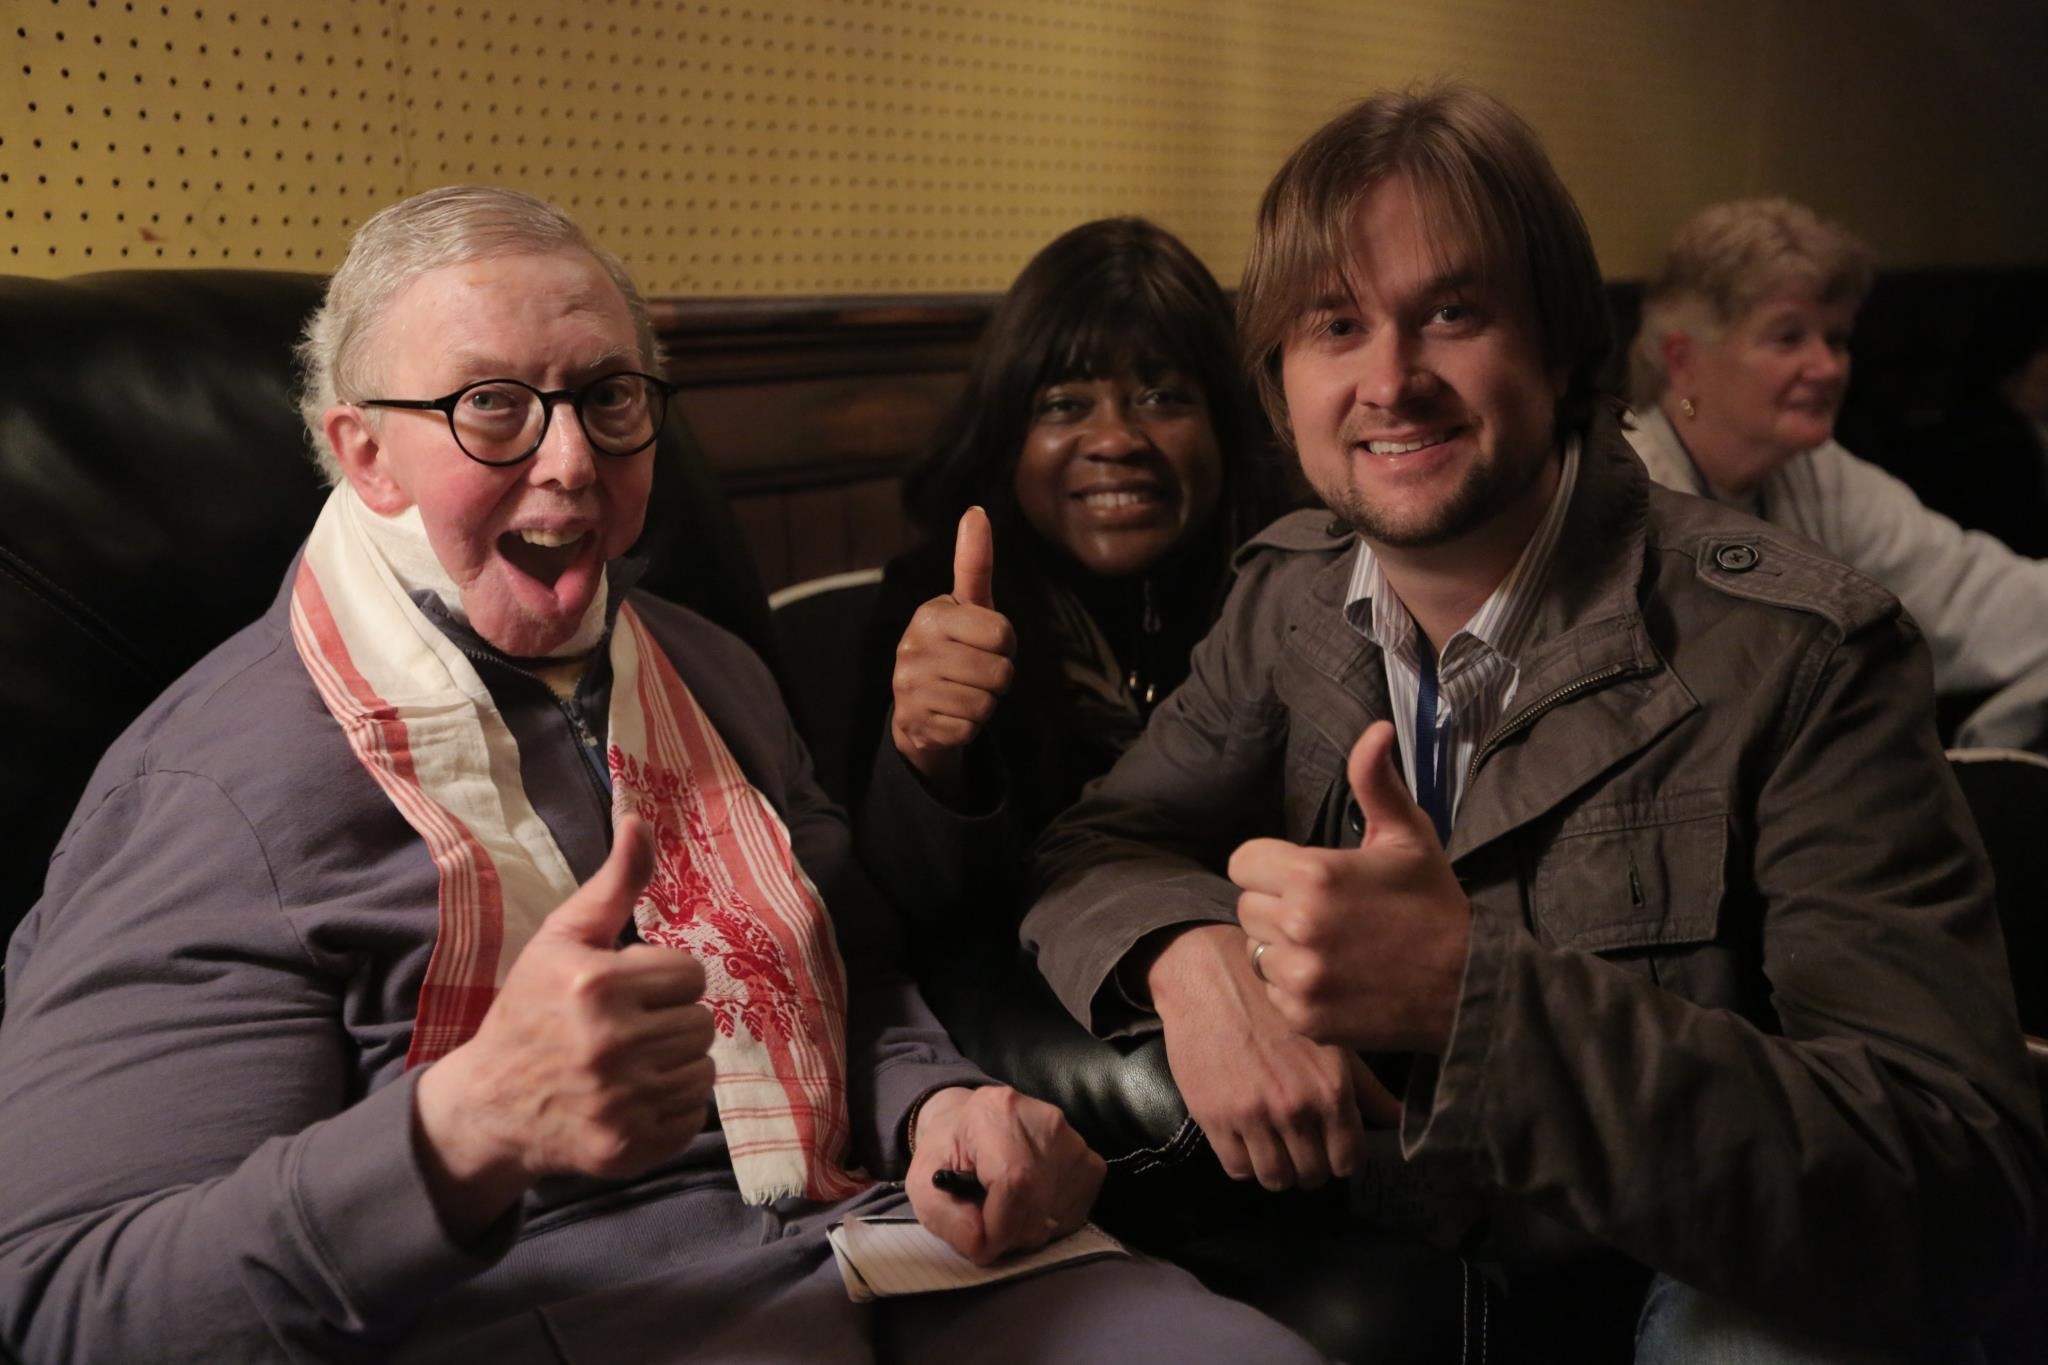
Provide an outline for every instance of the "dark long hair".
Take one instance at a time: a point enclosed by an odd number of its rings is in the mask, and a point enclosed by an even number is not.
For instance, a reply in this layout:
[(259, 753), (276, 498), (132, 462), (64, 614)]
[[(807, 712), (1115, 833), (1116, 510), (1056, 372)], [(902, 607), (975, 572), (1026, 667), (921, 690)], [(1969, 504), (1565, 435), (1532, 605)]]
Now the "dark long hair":
[[(927, 538), (904, 562), (917, 564), (916, 580), (945, 592), (958, 518), (977, 503), (989, 511), (995, 539), (994, 602), (1014, 625), (1018, 643), (1017, 678), (993, 724), (1009, 763), (1013, 806), (1032, 835), (1115, 757), (1076, 717), (1059, 669), (1044, 585), (1062, 578), (1091, 613), (1123, 665), (1148, 682), (1141, 695), (1163, 695), (1186, 676), (1190, 651), (1215, 618), (1234, 547), (1284, 507), (1293, 489), (1285, 481), (1292, 462), (1280, 460), (1240, 372), (1231, 307), (1211, 274), (1178, 238), (1142, 218), (1111, 218), (1080, 225), (1055, 239), (1030, 261), (991, 315), (959, 401), (942, 422), (925, 458), (906, 476), (905, 503)], [(1171, 551), (1171, 562), (1124, 580), (1097, 579), (1045, 544), (1022, 515), (1015, 493), (1015, 473), (1040, 391), (1049, 384), (1130, 373), (1146, 381), (1171, 371), (1198, 386), (1222, 462), (1217, 512)], [(886, 711), (887, 697), (878, 693), (869, 708), (877, 716)]]
[(905, 476), (905, 506), (928, 538), (950, 544), (959, 516), (972, 504), (986, 507), (1001, 539), (1020, 546), (1037, 538), (1001, 535), (1023, 526), (1014, 491), (1015, 469), (1041, 388), (1073, 378), (1097, 379), (1127, 371), (1146, 377), (1176, 370), (1198, 385), (1222, 456), (1223, 475), (1218, 517), (1231, 546), (1256, 529), (1264, 508), (1248, 466), (1264, 453), (1265, 435), (1239, 370), (1231, 306), (1211, 273), (1177, 237), (1140, 217), (1093, 220), (1063, 233), (1031, 259), (991, 314), (959, 400), (940, 423), (927, 453)]

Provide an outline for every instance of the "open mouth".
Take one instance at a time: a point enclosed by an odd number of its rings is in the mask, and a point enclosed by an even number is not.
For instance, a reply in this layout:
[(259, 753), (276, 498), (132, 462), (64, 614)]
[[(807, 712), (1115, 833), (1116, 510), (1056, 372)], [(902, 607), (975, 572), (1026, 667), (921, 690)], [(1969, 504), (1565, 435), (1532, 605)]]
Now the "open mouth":
[(1071, 496), (1091, 511), (1111, 511), (1158, 506), (1168, 501), (1165, 490), (1156, 484), (1082, 490)]
[(534, 529), (504, 533), (497, 543), (500, 554), (514, 569), (550, 588), (583, 554), (591, 537), (591, 531), (574, 534)]
[(1369, 454), (1381, 456), (1398, 456), (1411, 454), (1444, 444), (1457, 434), (1457, 428), (1443, 431), (1426, 433), (1408, 439), (1370, 439), (1360, 443)]

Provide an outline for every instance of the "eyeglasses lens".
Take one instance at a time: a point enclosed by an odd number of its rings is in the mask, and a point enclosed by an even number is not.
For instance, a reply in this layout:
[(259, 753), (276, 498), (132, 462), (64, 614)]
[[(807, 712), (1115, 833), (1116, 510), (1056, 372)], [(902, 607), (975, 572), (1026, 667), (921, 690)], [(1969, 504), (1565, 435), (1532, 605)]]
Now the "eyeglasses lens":
[(578, 408), (586, 436), (596, 448), (607, 453), (623, 454), (639, 450), (652, 440), (659, 419), (663, 395), (643, 377), (633, 373), (603, 377), (583, 390)]
[(519, 459), (537, 444), (543, 420), (542, 405), (537, 394), (523, 386), (507, 383), (482, 383), (461, 393), (449, 416), (457, 439), (466, 453), (481, 460), (501, 462)]
[[(539, 446), (547, 420), (541, 395), (524, 385), (508, 382), (482, 382), (463, 391), (450, 412), (451, 426), (462, 449), (475, 458), (495, 465), (519, 461)], [(581, 390), (574, 406), (587, 441), (602, 454), (631, 455), (651, 443), (663, 413), (664, 394), (642, 375), (620, 374), (600, 378)]]

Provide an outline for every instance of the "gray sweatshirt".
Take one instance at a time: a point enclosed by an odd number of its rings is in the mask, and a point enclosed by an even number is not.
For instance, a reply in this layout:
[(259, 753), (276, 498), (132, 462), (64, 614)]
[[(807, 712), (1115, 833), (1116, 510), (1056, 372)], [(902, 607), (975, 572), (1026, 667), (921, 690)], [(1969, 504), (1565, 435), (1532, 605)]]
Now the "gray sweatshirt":
[[(415, 1006), (437, 929), (437, 876), (424, 845), (357, 762), (315, 691), (289, 636), (289, 577), (272, 609), (196, 665), (134, 723), (101, 761), (51, 862), (45, 892), (9, 945), (0, 1057), (0, 1336), (32, 1362), (385, 1358), (428, 1319), (435, 1336), (532, 1312), (536, 1296), (653, 1273), (632, 1249), (716, 1256), (704, 1238), (772, 1236), (778, 1210), (743, 1209), (716, 1124), (677, 1159), (634, 1181), (547, 1180), (474, 1247), (453, 1244), (435, 1218), (410, 1132), (415, 1073), (403, 1070)], [(746, 773), (788, 823), (797, 855), (830, 906), (849, 974), (848, 1066), (857, 1161), (877, 1176), (901, 1173), (904, 1117), (932, 1089), (985, 1079), (958, 1056), (897, 966), (897, 931), (854, 866), (842, 817), (819, 791), (768, 671), (740, 642), (691, 612), (639, 594), (633, 602)], [(580, 880), (600, 866), (611, 838), (607, 796), (578, 743), (577, 720), (603, 736), (610, 681), (602, 653), (568, 703), (443, 617), (439, 623), (475, 661), (518, 741), (526, 788)]]

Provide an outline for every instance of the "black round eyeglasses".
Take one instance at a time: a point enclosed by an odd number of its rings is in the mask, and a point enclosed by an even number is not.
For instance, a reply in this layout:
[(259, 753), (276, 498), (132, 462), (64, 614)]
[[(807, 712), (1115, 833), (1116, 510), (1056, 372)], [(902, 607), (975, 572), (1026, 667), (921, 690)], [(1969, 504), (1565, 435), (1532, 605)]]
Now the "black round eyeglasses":
[(568, 400), (590, 445), (598, 453), (615, 457), (632, 456), (654, 443), (664, 419), (667, 401), (679, 386), (655, 376), (638, 372), (617, 372), (598, 377), (579, 387), (544, 391), (514, 379), (478, 380), (440, 398), (424, 400), (377, 398), (355, 400), (358, 406), (408, 410), (434, 410), (443, 413), (457, 446), (471, 460), (494, 468), (515, 465), (532, 456), (545, 440), (555, 403)]

